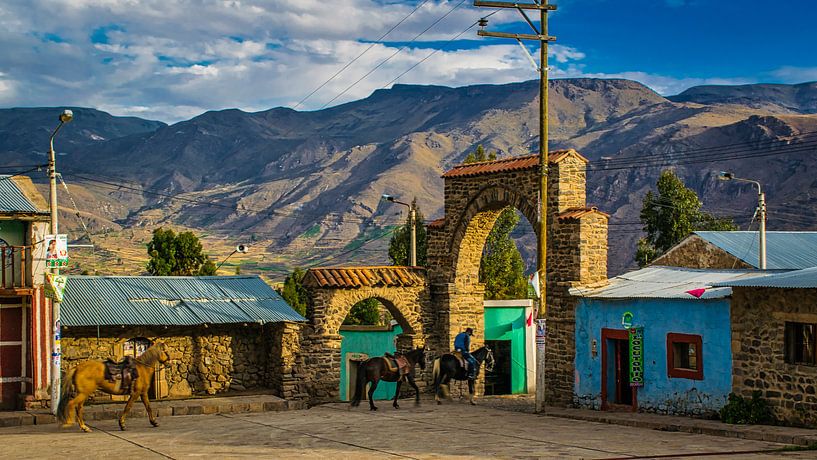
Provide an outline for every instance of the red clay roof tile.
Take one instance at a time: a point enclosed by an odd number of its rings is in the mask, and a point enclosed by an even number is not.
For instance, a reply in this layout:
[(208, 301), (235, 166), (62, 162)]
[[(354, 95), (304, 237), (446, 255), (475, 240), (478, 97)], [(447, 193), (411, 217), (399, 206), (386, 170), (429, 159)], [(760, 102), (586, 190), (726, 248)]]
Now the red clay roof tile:
[(382, 286), (391, 287), (407, 287), (423, 285), (425, 268), (417, 267), (392, 266), (388, 267), (322, 267), (309, 269), (303, 281), (305, 285), (320, 287), (352, 288)]
[[(525, 170), (537, 168), (539, 161), (539, 155), (526, 155), (528, 156), (513, 157), (483, 162), (465, 164), (456, 166), (443, 174), (442, 178), (465, 177), (493, 173)], [(572, 149), (549, 152), (549, 163), (557, 163), (568, 157), (573, 156), (587, 163), (587, 159)]]

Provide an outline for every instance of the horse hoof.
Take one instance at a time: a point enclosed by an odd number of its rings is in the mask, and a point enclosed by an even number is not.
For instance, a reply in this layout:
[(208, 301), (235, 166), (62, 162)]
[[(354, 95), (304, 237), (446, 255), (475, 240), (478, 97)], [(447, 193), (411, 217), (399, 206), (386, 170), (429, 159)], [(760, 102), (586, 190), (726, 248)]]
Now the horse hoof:
[(81, 429), (84, 432), (88, 433), (92, 432), (92, 429), (87, 426), (82, 426)]
[(442, 405), (442, 402), (440, 401), (436, 401), (437, 405)]
[(378, 408), (373, 406), (373, 407), (370, 408), (370, 411), (377, 411), (378, 409)]
[(470, 405), (475, 406), (476, 404), (475, 402), (471, 401), (470, 400)]
[(396, 409), (399, 409), (400, 408), (399, 405), (395, 404), (392, 406)]
[(154, 427), (158, 427), (159, 425), (158, 421), (157, 421), (153, 420), (155, 421), (150, 421), (151, 425)]

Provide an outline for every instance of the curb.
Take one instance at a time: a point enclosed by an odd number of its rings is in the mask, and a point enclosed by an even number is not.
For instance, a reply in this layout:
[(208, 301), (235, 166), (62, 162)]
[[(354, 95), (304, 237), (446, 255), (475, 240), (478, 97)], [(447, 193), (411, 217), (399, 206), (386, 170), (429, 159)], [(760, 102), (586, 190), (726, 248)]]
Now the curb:
[[(547, 416), (649, 429), (671, 432), (680, 432), (778, 443), (805, 447), (817, 444), (817, 431), (799, 428), (759, 425), (733, 425), (717, 421), (648, 414), (652, 419), (638, 417), (643, 414), (616, 415), (587, 410), (555, 408), (548, 407), (543, 415)], [(667, 420), (654, 420), (658, 417)]]
[[(279, 411), (301, 410), (309, 408), (306, 401), (297, 401), (285, 400), (271, 395), (242, 397), (240, 396), (168, 401), (152, 401), (151, 406), (154, 414), (158, 417), (193, 415), (253, 413)], [(0, 428), (20, 426), (55, 424), (57, 418), (48, 411), (16, 411), (14, 412), (0, 412)], [(125, 403), (121, 402), (116, 404), (110, 403), (85, 405), (85, 421), (116, 420), (121, 413)], [(134, 405), (127, 418), (147, 418), (147, 413), (140, 402), (139, 407)]]

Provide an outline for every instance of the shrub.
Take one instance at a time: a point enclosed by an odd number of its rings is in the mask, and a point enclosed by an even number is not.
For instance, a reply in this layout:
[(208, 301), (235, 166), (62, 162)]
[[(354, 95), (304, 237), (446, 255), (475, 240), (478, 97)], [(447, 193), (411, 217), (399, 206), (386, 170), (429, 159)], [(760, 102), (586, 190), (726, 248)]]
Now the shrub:
[(761, 397), (762, 392), (758, 390), (753, 392), (751, 399), (743, 398), (733, 393), (729, 394), (727, 404), (721, 409), (719, 413), (722, 422), (734, 424), (769, 424), (772, 420), (772, 416), (771, 411), (766, 401)]

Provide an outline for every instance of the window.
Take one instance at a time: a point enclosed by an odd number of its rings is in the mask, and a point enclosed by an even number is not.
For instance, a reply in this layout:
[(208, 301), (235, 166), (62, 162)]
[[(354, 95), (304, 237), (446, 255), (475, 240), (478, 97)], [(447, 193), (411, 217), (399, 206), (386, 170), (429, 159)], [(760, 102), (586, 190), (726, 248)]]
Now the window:
[(784, 338), (785, 342), (785, 362), (792, 364), (800, 364), (813, 365), (817, 364), (817, 359), (815, 359), (815, 333), (817, 330), (817, 325), (808, 323), (786, 322)]
[(700, 335), (696, 335), (675, 333), (667, 333), (667, 354), (668, 376), (674, 378), (684, 378), (698, 380), (703, 380), (703, 361), (702, 338)]

